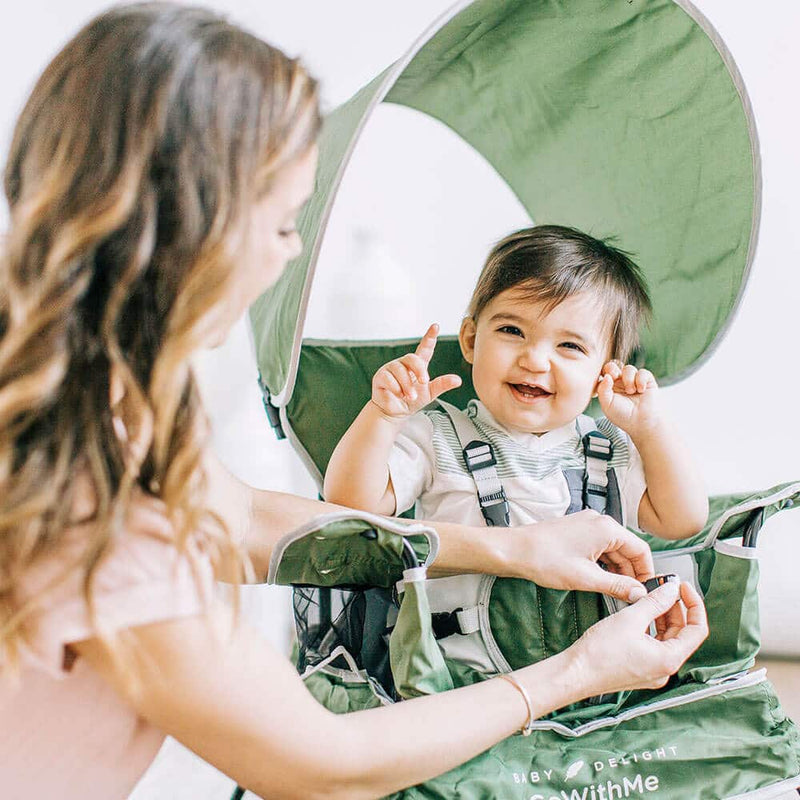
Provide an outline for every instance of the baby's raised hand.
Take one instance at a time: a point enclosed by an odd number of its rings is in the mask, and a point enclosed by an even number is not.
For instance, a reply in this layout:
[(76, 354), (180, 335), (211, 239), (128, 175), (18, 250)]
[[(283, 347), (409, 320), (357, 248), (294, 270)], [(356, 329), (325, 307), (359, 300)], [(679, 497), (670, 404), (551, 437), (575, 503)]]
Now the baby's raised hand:
[(657, 396), (658, 386), (652, 373), (645, 369), (638, 369), (632, 365), (622, 365), (616, 361), (610, 361), (604, 365), (597, 386), (597, 395), (602, 410), (609, 421), (626, 432), (633, 438), (640, 434), (645, 433), (658, 422)]
[(429, 379), (428, 366), (434, 352), (439, 329), (437, 324), (432, 324), (421, 340), (414, 353), (407, 354), (384, 365), (376, 372), (372, 382), (372, 401), (387, 418), (402, 419), (416, 413), (443, 393), (461, 385), (461, 378), (453, 373)]

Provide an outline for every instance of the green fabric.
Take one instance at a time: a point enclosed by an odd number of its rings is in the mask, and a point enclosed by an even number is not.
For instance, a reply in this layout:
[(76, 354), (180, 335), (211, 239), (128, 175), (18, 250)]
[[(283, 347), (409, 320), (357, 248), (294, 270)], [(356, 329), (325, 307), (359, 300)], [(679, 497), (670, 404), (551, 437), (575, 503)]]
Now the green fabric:
[(535, 731), (530, 737), (512, 736), (460, 767), (415, 787), (391, 795), (391, 800), (485, 800), (591, 800), (651, 797), (658, 800), (717, 800), (761, 788), (799, 774), (800, 735), (782, 711), (770, 683), (765, 683), (628, 720), (574, 739), (552, 731)]
[(759, 572), (758, 561), (705, 549), (695, 556), (698, 569), (698, 576), (707, 612), (709, 628), (713, 633), (679, 671), (679, 677), (690, 676), (696, 680), (701, 681), (732, 674), (752, 667), (760, 647), (760, 626), (757, 589)]
[(410, 581), (406, 583), (397, 619), (389, 641), (389, 645), (392, 673), (398, 695), (403, 699), (441, 692), (454, 688), (454, 684), (432, 631), (431, 622), (431, 613), (423, 582)]
[(319, 162), (313, 194), (298, 218), (297, 228), (304, 245), (302, 254), (289, 265), (277, 283), (263, 294), (250, 308), (250, 320), (254, 335), (256, 357), (263, 383), (273, 395), (279, 394), (284, 388), (288, 375), (291, 352), (296, 330), (303, 322), (299, 314), (309, 270), (316, 261), (318, 246), (323, 230), (322, 220), (332, 191), (337, 184), (337, 176), (353, 135), (374, 95), (379, 92), (385, 73), (378, 76), (345, 104), (325, 118), (319, 141)]
[[(403, 569), (403, 537), (411, 543), (420, 562), (425, 563), (430, 552), (430, 542), (424, 534), (415, 534), (405, 537), (391, 531), (381, 529), (357, 519), (329, 523), (292, 542), (285, 550), (278, 566), (275, 582), (284, 585), (292, 584), (328, 587), (345, 585), (390, 588), (401, 578)], [(378, 536), (368, 538), (362, 535), (366, 531), (374, 531)]]
[[(375, 345), (356, 343), (335, 344), (306, 342), (302, 348), (297, 386), (287, 412), (294, 433), (299, 438), (318, 470), (323, 473), (336, 444), (370, 397), (372, 376), (381, 365), (414, 349), (420, 340), (410, 339), (400, 343)], [(453, 337), (441, 337), (430, 365), (431, 376), (454, 372), (461, 375), (464, 380), (462, 387), (446, 394), (444, 399), (463, 407), (473, 394), (468, 364), (462, 358), (457, 340)]]
[[(598, 236), (615, 235), (622, 247), (635, 254), (649, 280), (655, 307), (654, 325), (644, 336), (642, 360), (662, 381), (676, 379), (706, 353), (730, 317), (740, 292), (757, 221), (757, 161), (742, 100), (716, 47), (703, 30), (673, 0), (535, 0), (477, 0), (437, 32), (405, 68), (388, 93), (387, 101), (417, 109), (443, 122), (477, 150), (495, 168), (536, 221), (572, 224)], [(307, 248), (276, 287), (255, 304), (251, 313), (261, 374), (273, 396), (283, 391), (289, 372), (290, 354), (308, 267), (315, 261), (344, 155), (364, 120), (369, 103), (393, 82), (389, 69), (326, 119), (316, 194), (299, 225)]]
[(570, 224), (600, 237), (615, 235), (622, 247), (634, 253), (649, 279), (655, 310), (653, 328), (644, 335), (642, 360), (660, 379), (674, 378), (704, 354), (735, 305), (747, 259), (754, 212), (753, 151), (741, 99), (716, 48), (701, 28), (671, 0), (625, 3), (608, 0), (562, 0), (558, 2), (482, 0), (472, 5), (436, 35), (405, 70), (386, 100), (416, 108), (446, 123), (489, 161), (538, 223)]
[(325, 672), (319, 671), (304, 678), (305, 686), (318, 702), (333, 713), (345, 713), (379, 707), (382, 703), (368, 682), (360, 682), (346, 681), (341, 677)]

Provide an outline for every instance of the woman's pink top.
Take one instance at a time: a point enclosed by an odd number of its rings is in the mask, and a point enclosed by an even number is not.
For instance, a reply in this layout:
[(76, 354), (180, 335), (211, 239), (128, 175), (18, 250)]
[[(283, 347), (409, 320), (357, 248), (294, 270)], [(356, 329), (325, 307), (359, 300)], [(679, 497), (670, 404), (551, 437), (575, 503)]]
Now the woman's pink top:
[[(94, 636), (78, 574), (49, 593), (42, 593), (45, 586), (79, 548), (78, 536), (57, 555), (29, 570), (19, 598), (42, 596), (48, 599), (28, 622), (21, 675), (16, 685), (0, 671), (0, 796), (5, 800), (116, 800), (127, 797), (155, 756), (166, 736), (139, 716), (80, 657), (70, 665), (64, 646)], [(99, 626), (116, 630), (203, 613), (204, 598), (214, 585), (210, 564), (200, 555), (199, 584), (189, 562), (164, 537), (164, 526), (159, 531), (142, 529), (127, 532), (124, 542), (117, 543), (97, 574), (95, 594)]]

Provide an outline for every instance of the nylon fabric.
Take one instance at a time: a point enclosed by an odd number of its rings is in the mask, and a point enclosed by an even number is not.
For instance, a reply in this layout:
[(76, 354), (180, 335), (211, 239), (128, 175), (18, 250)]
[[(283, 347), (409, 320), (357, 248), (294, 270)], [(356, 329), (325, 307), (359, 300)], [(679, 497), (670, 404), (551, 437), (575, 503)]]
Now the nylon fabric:
[(438, 693), (455, 687), (433, 633), (431, 625), (431, 613), (423, 581), (406, 581), (398, 616), (389, 641), (390, 660), (397, 693), (402, 699)]
[(266, 387), (284, 405), (292, 391), (292, 353), (301, 330), (311, 277), (348, 153), (379, 99), (418, 110), (444, 123), (482, 155), (515, 193), (534, 220), (572, 225), (600, 236), (613, 235), (638, 258), (650, 283), (655, 311), (653, 324), (644, 333), (640, 358), (665, 383), (679, 377), (710, 352), (735, 309), (745, 279), (758, 220), (760, 180), (756, 136), (737, 82), (708, 34), (673, 0), (529, 2), (525, 0), (476, 0), (435, 33), (397, 74), (389, 68), (324, 120), (316, 193), (298, 223), (307, 249), (250, 311), (259, 366)]

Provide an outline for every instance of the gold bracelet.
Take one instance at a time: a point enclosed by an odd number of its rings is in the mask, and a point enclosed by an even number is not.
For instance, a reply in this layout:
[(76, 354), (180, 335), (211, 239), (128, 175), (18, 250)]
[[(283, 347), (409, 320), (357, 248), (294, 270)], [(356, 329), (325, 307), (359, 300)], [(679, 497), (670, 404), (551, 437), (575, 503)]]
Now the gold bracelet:
[(534, 719), (533, 706), (529, 695), (526, 689), (512, 677), (508, 674), (502, 674), (497, 676), (506, 681), (514, 687), (522, 696), (525, 702), (528, 714), (527, 719), (520, 731), (525, 737), (532, 733), (532, 726)]

